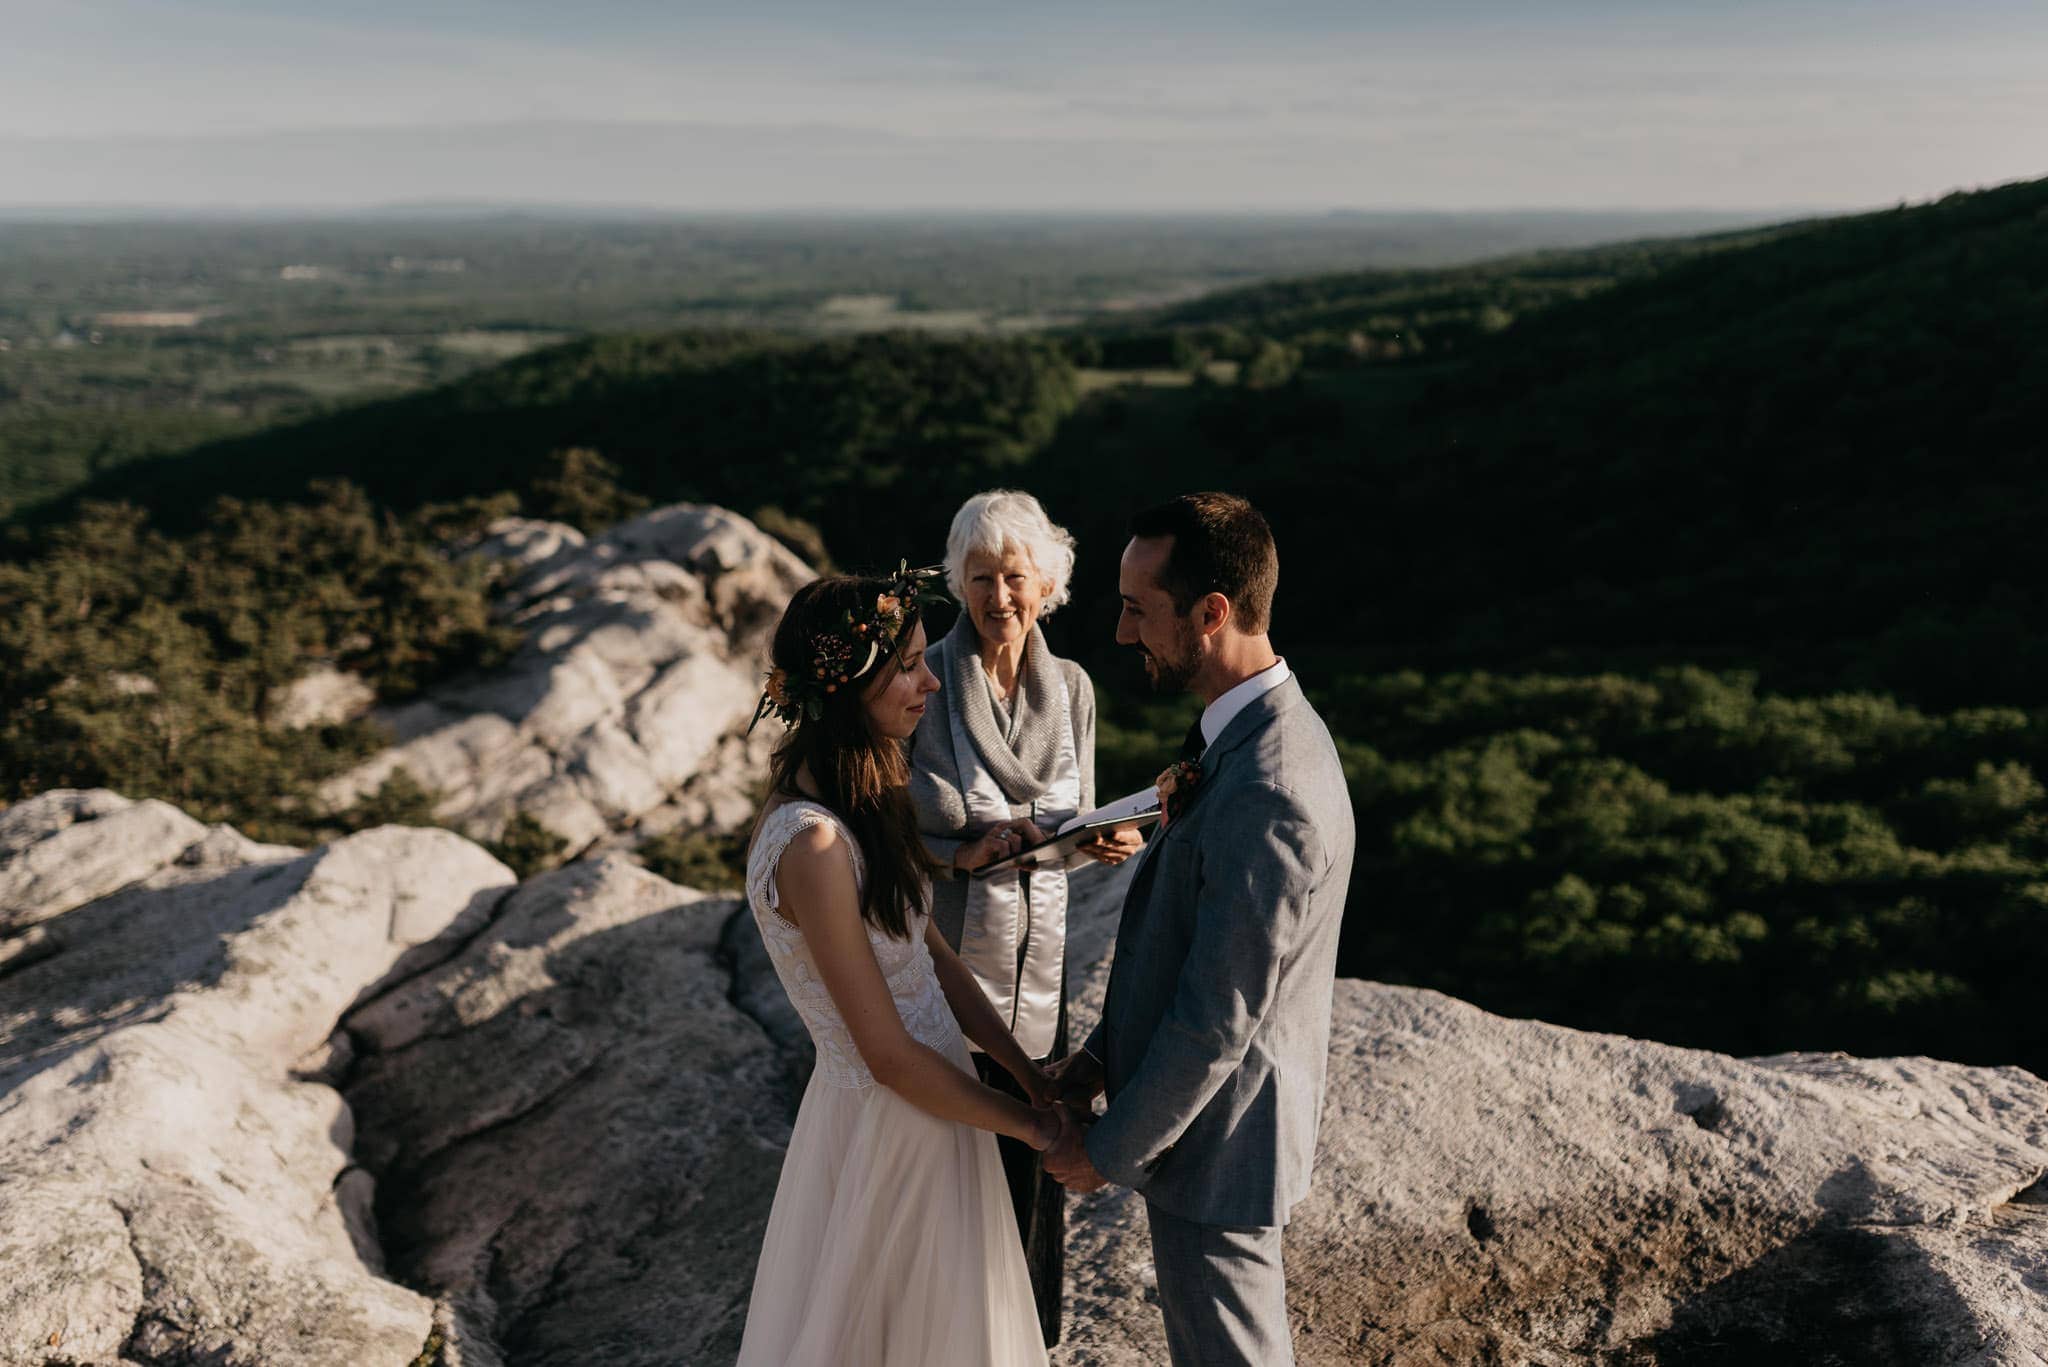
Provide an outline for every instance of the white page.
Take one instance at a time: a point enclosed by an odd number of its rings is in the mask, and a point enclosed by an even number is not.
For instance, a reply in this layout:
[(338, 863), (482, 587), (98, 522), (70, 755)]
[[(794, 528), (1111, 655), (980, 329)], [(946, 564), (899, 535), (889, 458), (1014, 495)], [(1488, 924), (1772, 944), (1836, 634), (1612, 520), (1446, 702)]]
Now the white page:
[(1088, 812), (1078, 815), (1060, 826), (1054, 835), (1063, 834), (1085, 824), (1135, 815), (1159, 809), (1159, 795), (1156, 787), (1149, 787)]

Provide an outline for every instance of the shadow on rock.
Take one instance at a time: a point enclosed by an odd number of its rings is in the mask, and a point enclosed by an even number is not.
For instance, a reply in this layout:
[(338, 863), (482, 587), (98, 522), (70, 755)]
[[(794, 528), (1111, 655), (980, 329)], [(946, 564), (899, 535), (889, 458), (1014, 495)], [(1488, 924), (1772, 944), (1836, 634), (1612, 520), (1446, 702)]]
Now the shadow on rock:
[(394, 1273), (456, 1306), (457, 1337), (522, 1364), (714, 1362), (736, 1351), (758, 1246), (788, 1137), (792, 1061), (758, 1022), (733, 1003), (733, 980), (719, 946), (735, 903), (682, 890), (618, 858), (575, 864), (521, 886), (494, 923), (450, 961), (369, 1004), (346, 1021), (363, 1054), (346, 1092), (359, 1126), (358, 1157), (379, 1174), (378, 1217)]
[(1619, 1364), (1655, 1364), (1659, 1367), (1753, 1367), (1757, 1364), (1796, 1363), (1806, 1367), (1924, 1367), (1944, 1360), (1945, 1337), (1929, 1331), (1932, 1322), (1967, 1320), (1967, 1307), (1955, 1297), (1947, 1307), (1928, 1306), (1936, 1281), (1919, 1251), (1906, 1240), (1880, 1232), (1829, 1223), (1822, 1225), (1679, 1305), (1669, 1329), (1615, 1361)]
[(0, 1012), (0, 1090), (10, 1090), (113, 1032), (163, 1016), (174, 996), (212, 987), (231, 966), (229, 947), (235, 936), (275, 912), (296, 894), (317, 861), (310, 856), (227, 871), (209, 870), (168, 888), (154, 881), (87, 904), (44, 923), (44, 931), (56, 941), (55, 951), (5, 978), (5, 1010)]
[(1951, 1350), (1973, 1318), (1969, 1303), (1948, 1289), (1944, 1277), (1905, 1230), (1862, 1221), (1873, 1214), (1879, 1188), (1861, 1161), (1852, 1161), (1824, 1183), (1816, 1195), (1825, 1215), (1814, 1228), (1677, 1305), (1669, 1328), (1618, 1361), (1669, 1367), (1753, 1367), (1757, 1364), (1796, 1363), (1804, 1367), (1923, 1367), (1955, 1359)]

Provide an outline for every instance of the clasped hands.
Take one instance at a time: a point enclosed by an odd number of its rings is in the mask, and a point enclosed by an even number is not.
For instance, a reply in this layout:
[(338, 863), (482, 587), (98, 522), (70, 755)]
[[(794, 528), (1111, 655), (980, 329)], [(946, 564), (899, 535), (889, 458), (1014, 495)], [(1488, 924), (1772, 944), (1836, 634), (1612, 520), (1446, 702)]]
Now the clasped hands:
[(1094, 1122), (1092, 1102), (1103, 1090), (1102, 1065), (1086, 1052), (1077, 1052), (1043, 1070), (1035, 1083), (1025, 1084), (1035, 1106), (1052, 1111), (1059, 1125), (1052, 1139), (1041, 1151), (1046, 1172), (1070, 1191), (1083, 1194), (1106, 1185), (1107, 1180), (1095, 1167), (1083, 1144), (1086, 1128)]

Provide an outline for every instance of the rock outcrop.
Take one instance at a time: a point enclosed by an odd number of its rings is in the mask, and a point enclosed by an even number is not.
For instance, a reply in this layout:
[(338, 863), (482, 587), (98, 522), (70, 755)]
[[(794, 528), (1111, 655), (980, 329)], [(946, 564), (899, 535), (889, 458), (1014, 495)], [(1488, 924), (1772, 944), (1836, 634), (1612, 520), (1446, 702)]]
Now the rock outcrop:
[[(1434, 992), (1340, 981), (1316, 1187), (1289, 1227), (1286, 1246), (1298, 1360), (1306, 1364), (1691, 1364), (1695, 1363), (2038, 1364), (2048, 1360), (2048, 1084), (2017, 1069), (1975, 1069), (1928, 1060), (1796, 1055), (1750, 1061), (1496, 1017)], [(1068, 1258), (1090, 1269), (1075, 1285), (1065, 1361), (1081, 1365), (1163, 1361), (1141, 1200), (1112, 1189), (1080, 1200)]]
[(176, 808), (159, 801), (132, 802), (105, 789), (54, 792), (0, 811), (0, 936), (14, 936), (136, 880), (138, 870), (158, 868), (200, 840), (207, 828)]
[[(504, 869), (455, 836), (386, 828), (301, 855), (174, 823), (107, 795), (49, 794), (0, 816), (0, 882), (15, 938), (40, 929), (55, 948), (0, 974), (0, 1255), (12, 1275), (0, 1290), (0, 1360), (412, 1364), (431, 1334), (445, 1363), (728, 1362), (807, 1055), (741, 911), (612, 858), (585, 860), (512, 889)], [(1298, 1353), (1302, 1362), (1687, 1364), (1741, 1360), (1884, 1364), (2036, 1364), (2048, 1342), (2048, 1083), (2018, 1070), (1813, 1054), (1744, 1060), (1497, 1017), (1428, 991), (1340, 982), (1317, 1186), (1287, 1236)], [(1112, 1189), (1073, 1202), (1066, 1365), (1163, 1361), (1141, 1200)], [(1122, 876), (1092, 871), (1079, 882), (1072, 947), (1082, 1030), (1100, 1005)], [(83, 826), (124, 818), (147, 837), (74, 879), (54, 873)], [(22, 892), (42, 889), (71, 909), (44, 915)]]
[[(432, 1333), (432, 1302), (380, 1276), (381, 1254), (365, 1198), (367, 1181), (351, 1162), (351, 1116), (332, 1088), (294, 1076), (354, 999), (449, 952), (512, 885), (507, 869), (450, 833), (385, 827), (307, 853), (250, 843), (226, 828), (208, 830), (157, 804), (131, 804), (109, 793), (50, 793), (9, 809), (1, 874), (12, 891), (47, 889), (53, 902), (9, 911), (47, 932), (41, 956), (0, 963), (0, 1301), (0, 1361), (11, 1363), (205, 1362), (334, 1364), (411, 1363)], [(86, 879), (55, 878), (58, 856), (75, 857)]]
[[(1747, 1060), (1499, 1017), (1434, 992), (1340, 979), (1315, 1187), (1293, 1216), (1286, 1247), (1298, 1361), (1309, 1363), (1609, 1365), (1615, 1367), (1751, 1362), (2043, 1367), (2048, 1346), (2048, 1082), (2017, 1069), (1809, 1054)], [(1056, 1360), (1078, 1367), (1128, 1367), (1165, 1361), (1142, 1200), (1111, 1187), (1070, 1206), (1068, 1328)], [(1072, 1009), (1077, 1030), (1093, 1028), (1107, 979), (1121, 880), (1107, 881), (1076, 907), (1069, 955), (1090, 966)]]
[(488, 676), (458, 680), (376, 715), (393, 729), (398, 743), (324, 788), (323, 797), (339, 806), (375, 788), (399, 768), (441, 795), (437, 818), (478, 838), (496, 838), (515, 812), (526, 814), (566, 840), (571, 852), (621, 845), (679, 828), (732, 827), (747, 819), (773, 734), (764, 727), (750, 744), (741, 737), (759, 694), (766, 639), (791, 593), (813, 575), (799, 558), (745, 519), (716, 507), (680, 504), (653, 511), (589, 539), (569, 525), (520, 519), (502, 519), (473, 553), (503, 563), (498, 610), (525, 634), (514, 658)]
[(394, 1267), (451, 1300), (450, 1335), (467, 1362), (652, 1364), (730, 1362), (738, 1347), (759, 1239), (772, 1198), (795, 1098), (789, 1058), (729, 999), (731, 979), (717, 948), (735, 902), (687, 892), (614, 856), (572, 865), (525, 883), (488, 929), (448, 962), (350, 1014), (345, 1024), (360, 1056), (346, 1095), (358, 1118), (360, 1158), (379, 1173), (382, 1226)]
[(371, 710), (376, 700), (375, 691), (359, 676), (330, 665), (323, 665), (291, 682), (274, 690), (270, 699), (269, 725), (278, 730), (296, 730), (351, 721)]

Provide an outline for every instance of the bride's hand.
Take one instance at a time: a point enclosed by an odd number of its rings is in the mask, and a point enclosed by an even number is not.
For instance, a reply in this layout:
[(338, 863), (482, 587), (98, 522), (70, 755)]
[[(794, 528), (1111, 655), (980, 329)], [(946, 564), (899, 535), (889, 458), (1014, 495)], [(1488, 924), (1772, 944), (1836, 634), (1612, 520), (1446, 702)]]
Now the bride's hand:
[(1037, 1131), (1028, 1142), (1034, 1150), (1042, 1154), (1048, 1152), (1065, 1136), (1075, 1123), (1069, 1112), (1063, 1107), (1054, 1107), (1049, 1109), (1039, 1110), (1033, 1113), (1037, 1123)]
[(1027, 1061), (1024, 1070), (1014, 1074), (1016, 1081), (1035, 1109), (1046, 1109), (1055, 1105), (1059, 1098), (1058, 1086), (1052, 1077), (1041, 1067)]

